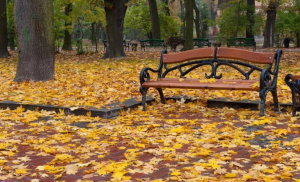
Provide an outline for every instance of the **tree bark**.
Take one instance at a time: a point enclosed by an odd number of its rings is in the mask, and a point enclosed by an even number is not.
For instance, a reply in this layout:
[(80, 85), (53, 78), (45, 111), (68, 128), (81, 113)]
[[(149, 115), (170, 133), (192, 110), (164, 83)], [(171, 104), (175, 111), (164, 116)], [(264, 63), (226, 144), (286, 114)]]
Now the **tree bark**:
[(186, 13), (185, 11), (186, 27), (185, 44), (185, 48), (186, 50), (190, 50), (193, 49), (193, 1), (195, 0), (185, 0), (185, 5)]
[(0, 0), (0, 58), (7, 57), (9, 56), (9, 53), (7, 48), (8, 42), (7, 26), (7, 22), (6, 5), (6, 0)]
[(196, 34), (197, 38), (201, 38), (200, 25), (200, 13), (195, 1), (196, 0), (192, 0), (193, 2), (193, 8), (195, 12), (195, 17), (194, 21), (196, 30)]
[(108, 44), (107, 50), (103, 58), (113, 58), (124, 57), (126, 56), (123, 45), (123, 28), (125, 15), (127, 8), (127, 4), (129, 0), (104, 0), (105, 5), (106, 19), (107, 24), (106, 27), (106, 32)]
[[(62, 49), (65, 50), (70, 51), (74, 50), (72, 48), (72, 31), (71, 33), (70, 28), (72, 25), (72, 21), (68, 20), (65, 20), (65, 26), (66, 28), (64, 33), (65, 37), (64, 35), (64, 41)], [(70, 16), (70, 14), (72, 11), (72, 3), (68, 4), (65, 8), (65, 14), (66, 16)]]
[(33, 80), (34, 81), (45, 81), (54, 79), (55, 44), (54, 29), (54, 25), (53, 2), (52, 0), (15, 0), (14, 9), (14, 14), (17, 37), (18, 45), (19, 58), (15, 80), (20, 82)]
[(277, 8), (279, 4), (279, 0), (275, 0), (277, 1), (270, 1), (269, 6), (268, 4), (267, 14), (266, 27), (265, 25), (264, 41), (263, 48), (266, 48), (273, 47), (274, 41), (275, 24), (277, 11)]
[(152, 38), (155, 39), (160, 39), (161, 37), (160, 29), (160, 25), (159, 20), (157, 7), (156, 0), (148, 0), (149, 4), (149, 9), (151, 17), (152, 33)]
[(246, 38), (254, 38), (253, 29), (253, 28), (255, 24), (255, 17), (254, 19), (255, 13), (254, 15), (255, 11), (255, 0), (247, 0), (247, 16), (249, 23), (246, 28)]

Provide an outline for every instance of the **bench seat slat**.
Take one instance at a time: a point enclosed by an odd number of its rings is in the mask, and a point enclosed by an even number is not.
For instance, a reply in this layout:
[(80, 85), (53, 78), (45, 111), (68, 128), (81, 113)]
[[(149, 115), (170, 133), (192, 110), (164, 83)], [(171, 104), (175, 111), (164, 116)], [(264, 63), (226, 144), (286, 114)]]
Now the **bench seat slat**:
[(200, 82), (199, 79), (185, 79), (165, 78), (160, 78), (159, 80), (155, 81), (151, 81), (143, 83), (143, 87), (167, 88), (177, 88), (198, 89), (202, 89), (223, 90), (244, 90), (255, 91), (259, 91), (258, 87), (254, 88), (250, 87), (256, 82), (258, 82), (258, 80), (236, 80), (216, 79), (215, 82), (209, 83), (211, 82)]
[(296, 75), (298, 76), (294, 76), (290, 79), (294, 82), (295, 82), (299, 81), (297, 80), (300, 79), (300, 75)]

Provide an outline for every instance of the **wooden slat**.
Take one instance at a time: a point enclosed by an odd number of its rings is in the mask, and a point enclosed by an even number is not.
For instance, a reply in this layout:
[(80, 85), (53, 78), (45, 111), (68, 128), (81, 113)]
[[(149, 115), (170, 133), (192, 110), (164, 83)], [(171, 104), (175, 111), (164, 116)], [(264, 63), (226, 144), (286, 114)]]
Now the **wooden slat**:
[(266, 53), (254, 52), (246, 50), (231, 48), (220, 47), (218, 48), (217, 49), (217, 58), (234, 59), (247, 61), (255, 63), (266, 64), (272, 64), (274, 60), (275, 54), (276, 53)]
[(299, 78), (300, 80), (300, 75), (295, 75), (297, 76), (293, 76), (291, 79), (292, 81), (297, 82), (298, 80)]
[(251, 86), (255, 83), (259, 81), (257, 80), (236, 80), (216, 79), (215, 82), (211, 83), (200, 82), (199, 79), (183, 79), (167, 78), (163, 78), (156, 81), (151, 81), (143, 83), (143, 87), (147, 87), (166, 88), (176, 88), (197, 89), (202, 89), (223, 90), (242, 90), (259, 91), (259, 87), (253, 88)]
[(206, 58), (214, 58), (214, 48), (200, 48), (198, 49), (197, 49), (186, 51), (180, 53), (168, 54), (164, 54), (163, 57), (163, 63), (167, 64), (185, 62), (183, 61), (192, 60)]

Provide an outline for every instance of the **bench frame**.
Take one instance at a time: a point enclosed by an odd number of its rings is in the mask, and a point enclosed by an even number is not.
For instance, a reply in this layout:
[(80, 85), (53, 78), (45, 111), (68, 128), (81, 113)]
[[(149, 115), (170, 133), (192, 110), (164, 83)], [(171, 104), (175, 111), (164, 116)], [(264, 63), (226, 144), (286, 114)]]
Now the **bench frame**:
[(210, 44), (209, 39), (199, 38), (193, 38), (193, 44), (194, 46), (198, 46), (198, 48), (204, 46), (212, 47), (211, 46), (211, 42)]
[(253, 51), (256, 51), (256, 42), (255, 42), (254, 38), (231, 38), (227, 39), (227, 47), (234, 46), (253, 46)]
[[(168, 55), (166, 50), (162, 50), (159, 66), (157, 70), (147, 67), (142, 69), (140, 73), (140, 91), (142, 95), (142, 102), (143, 110), (146, 111), (146, 93), (150, 87), (154, 87), (159, 92), (161, 103), (165, 103), (165, 99), (162, 88), (182, 88), (222, 90), (241, 90), (258, 91), (261, 100), (260, 105), (260, 116), (264, 116), (265, 103), (268, 92), (272, 93), (274, 104), (274, 111), (279, 114), (277, 91), (277, 83), (279, 63), (282, 52), (279, 48), (276, 53), (261, 53), (238, 49), (214, 47), (216, 48), (202, 48)], [(188, 86), (186, 86), (191, 79), (187, 79), (181, 82), (173, 80), (173, 83), (168, 83), (168, 81), (162, 82), (169, 73), (174, 70), (179, 70), (180, 74), (180, 79), (195, 69), (205, 65), (211, 66), (211, 73), (209, 74), (205, 73), (205, 77), (218, 79), (222, 78), (222, 73), (217, 75), (217, 70), (221, 65), (225, 65), (235, 69), (245, 77), (245, 80), (252, 81), (248, 79), (255, 70), (262, 72), (259, 79), (259, 88), (254, 88), (250, 87), (246, 88), (238, 88), (238, 86), (232, 86), (232, 84), (222, 84), (221, 87), (216, 84), (207, 83), (203, 84), (199, 84), (199, 79)], [(263, 69), (250, 63), (255, 63), (268, 65), (268, 68)], [(151, 80), (150, 76), (150, 72), (157, 73), (157, 80), (155, 81)], [(245, 66), (249, 68), (249, 71), (245, 71), (239, 68), (237, 65)], [(182, 69), (183, 67), (191, 65), (193, 66), (184, 71)], [(178, 62), (178, 64), (168, 69), (168, 64), (174, 64)], [(272, 67), (275, 59), (275, 64), (272, 71)], [(202, 59), (200, 60), (194, 60), (196, 59)], [(248, 61), (249, 63), (242, 61)]]
[(142, 40), (140, 41), (141, 47), (141, 51), (142, 51), (143, 47), (145, 52), (145, 47), (162, 47), (167, 50), (167, 44), (163, 41), (165, 40), (159, 39), (150, 39), (146, 40)]
[(293, 76), (292, 74), (288, 74), (287, 76), (286, 74), (285, 81), (288, 86), (289, 86), (292, 92), (292, 105), (293, 103), (292, 110), (292, 115), (295, 116), (296, 116), (296, 111), (299, 110), (300, 110), (300, 76)]

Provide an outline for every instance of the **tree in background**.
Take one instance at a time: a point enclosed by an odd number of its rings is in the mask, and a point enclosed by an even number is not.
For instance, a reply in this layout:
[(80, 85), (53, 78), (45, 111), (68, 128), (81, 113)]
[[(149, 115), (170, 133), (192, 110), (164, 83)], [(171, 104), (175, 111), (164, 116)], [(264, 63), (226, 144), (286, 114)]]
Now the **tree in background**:
[(13, 15), (13, 11), (14, 1), (12, 0), (8, 0), (7, 3), (7, 21), (8, 25), (7, 25), (9, 40), (9, 44), (10, 50), (15, 50), (15, 37), (16, 39), (15, 32), (15, 27), (14, 23), (15, 24)]
[[(128, 8), (125, 18), (125, 22), (124, 26), (125, 30), (124, 32), (126, 35), (130, 35), (131, 37), (135, 37), (137, 36), (138, 38), (143, 39), (148, 35), (149, 35), (152, 30), (151, 25), (151, 18), (149, 10), (149, 7), (146, 0), (140, 0), (136, 2), (131, 4)], [(179, 18), (177, 17), (172, 16), (168, 15), (169, 14), (165, 12), (165, 4), (163, 3), (158, 2), (157, 6), (158, 10), (158, 15), (160, 24), (161, 38), (164, 39), (168, 38), (169, 36), (173, 36), (178, 34), (178, 31), (181, 24), (182, 24)]]
[(300, 5), (299, 0), (295, 0), (289, 3), (289, 5), (284, 7), (284, 8), (279, 10), (277, 14), (277, 19), (275, 25), (275, 33), (276, 35), (275, 40), (276, 38), (275, 43), (279, 43), (279, 46), (284, 39), (284, 38), (289, 37), (293, 40), (295, 40), (296, 47), (300, 47), (300, 15), (299, 13), (300, 9)]
[(72, 45), (72, 28), (73, 30), (72, 23), (72, 19), (71, 14), (73, 5), (72, 2), (73, 1), (69, 1), (65, 7), (65, 28), (64, 37), (64, 41), (62, 49), (65, 50), (69, 51), (73, 50)]
[(189, 50), (193, 49), (193, 1), (195, 0), (185, 0), (185, 13), (186, 25), (185, 44), (185, 50)]
[(107, 23), (106, 28), (106, 32), (108, 40), (107, 41), (108, 45), (107, 50), (104, 56), (104, 58), (115, 58), (122, 57), (126, 56), (123, 45), (123, 32), (124, 20), (127, 8), (127, 4), (129, 0), (104, 0), (104, 3), (106, 15), (106, 21)]
[(0, 58), (7, 57), (9, 56), (9, 53), (7, 49), (8, 41), (7, 26), (7, 22), (6, 5), (6, 0), (0, 0)]
[(248, 23), (246, 27), (246, 38), (254, 38), (254, 34), (252, 33), (254, 33), (253, 28), (255, 24), (255, 0), (247, 0), (247, 13), (246, 13), (247, 15)]
[(275, 29), (275, 23), (276, 19), (277, 9), (279, 5), (279, 0), (270, 0), (266, 11), (267, 15), (266, 23), (265, 26), (264, 37), (264, 41), (263, 48), (266, 48), (273, 47), (274, 43), (274, 41), (275, 35), (274, 37)]
[(158, 15), (158, 11), (157, 7), (156, 0), (148, 0), (149, 5), (149, 9), (151, 17), (151, 22), (152, 28), (151, 37), (148, 38), (155, 39), (161, 39), (160, 26), (159, 18)]
[(34, 81), (43, 81), (52, 80), (54, 77), (55, 46), (54, 41), (54, 25), (53, 4), (53, 0), (32, 0), (28, 1), (20, 0), (15, 0), (14, 8), (14, 12), (16, 28), (18, 47), (19, 58), (15, 80), (20, 82), (33, 80)]

